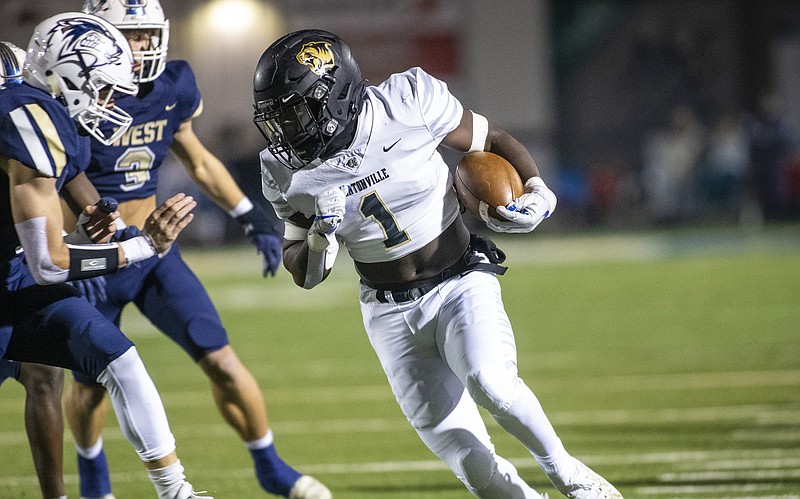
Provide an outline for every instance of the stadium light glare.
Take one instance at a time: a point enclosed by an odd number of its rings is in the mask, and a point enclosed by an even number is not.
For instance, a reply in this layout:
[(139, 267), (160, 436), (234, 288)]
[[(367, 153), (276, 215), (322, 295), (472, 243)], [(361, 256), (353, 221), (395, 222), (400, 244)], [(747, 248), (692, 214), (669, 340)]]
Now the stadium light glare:
[(217, 35), (227, 36), (234, 36), (251, 31), (257, 19), (262, 18), (263, 14), (263, 9), (255, 0), (216, 0), (207, 6), (206, 17), (210, 30)]

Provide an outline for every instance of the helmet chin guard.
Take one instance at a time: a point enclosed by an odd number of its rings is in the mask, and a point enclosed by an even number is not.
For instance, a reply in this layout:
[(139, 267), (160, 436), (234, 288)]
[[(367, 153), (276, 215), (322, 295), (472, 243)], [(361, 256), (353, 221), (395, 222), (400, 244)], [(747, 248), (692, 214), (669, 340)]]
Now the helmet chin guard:
[(337, 151), (327, 151), (326, 147), (355, 120), (362, 107), (365, 90), (365, 84), (358, 66), (351, 54), (350, 48), (336, 35), (322, 30), (302, 30), (286, 35), (275, 42), (261, 55), (254, 77), (254, 122), (268, 142), (267, 148), (277, 160), (290, 169), (299, 169), (320, 158), (323, 153), (331, 154)]

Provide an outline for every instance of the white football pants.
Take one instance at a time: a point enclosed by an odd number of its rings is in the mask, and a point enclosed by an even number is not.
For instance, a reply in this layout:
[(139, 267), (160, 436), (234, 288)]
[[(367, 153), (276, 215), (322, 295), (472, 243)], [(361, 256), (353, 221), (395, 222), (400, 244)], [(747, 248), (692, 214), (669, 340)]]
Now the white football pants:
[(175, 450), (175, 439), (170, 429), (164, 407), (155, 386), (146, 369), (135, 347), (131, 347), (122, 355), (110, 363), (97, 379), (108, 391), (121, 430), (142, 460), (148, 462), (162, 458)]
[(380, 303), (375, 297), (375, 291), (362, 284), (360, 300), (363, 319), (371, 344), (377, 354), (401, 409), (426, 445), (447, 464), (474, 495), (483, 498), (523, 498), (540, 496), (521, 479), (513, 465), (496, 454), (477, 406), (486, 408), (504, 429), (513, 435), (535, 456), (557, 455), (567, 453), (533, 393), (518, 376), (516, 346), (511, 326), (502, 303), (500, 285), (495, 275), (477, 271), (450, 279), (417, 300), (401, 303)]

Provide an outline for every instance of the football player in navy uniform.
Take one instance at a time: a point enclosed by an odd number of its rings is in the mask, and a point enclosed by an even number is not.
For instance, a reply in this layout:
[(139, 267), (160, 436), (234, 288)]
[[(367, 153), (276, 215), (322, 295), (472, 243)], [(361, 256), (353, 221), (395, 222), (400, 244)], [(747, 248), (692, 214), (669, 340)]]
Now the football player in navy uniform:
[[(63, 478), (63, 417), (61, 400), (62, 388), (64, 383), (63, 369), (46, 365), (18, 362), (6, 359), (0, 359), (0, 384), (8, 377), (15, 379), (22, 384), (26, 392), (25, 413), (25, 426), (41, 491), (44, 498), (56, 498), (66, 495)], [(25, 51), (10, 42), (0, 41), (0, 86), (21, 84), (23, 80), (22, 71), (25, 55)]]
[(496, 454), (477, 406), (485, 408), (505, 430), (526, 446), (555, 487), (567, 497), (578, 499), (622, 497), (614, 487), (567, 452), (534, 394), (518, 376), (515, 337), (502, 303), (498, 275), (505, 271), (503, 254), (489, 239), (471, 235), (463, 222), (450, 171), (437, 149), (440, 145), (462, 152), (489, 151), (508, 159), (525, 183), (525, 193), (507, 207), (496, 207), (505, 220), (487, 218), (487, 226), (499, 232), (530, 232), (556, 208), (556, 197), (541, 178), (536, 163), (522, 144), (480, 115), (464, 108), (443, 83), (418, 67), (393, 75), (377, 86), (366, 86), (348, 46), (336, 35), (320, 30), (303, 30), (281, 37), (262, 54), (254, 76), (255, 122), (268, 142), (261, 155), (262, 191), (285, 222), (284, 263), (297, 285), (310, 289), (327, 278), (341, 243), (354, 261), (360, 280), (360, 304), (365, 328), (403, 413), (431, 451), (444, 460), (471, 493), (480, 498), (542, 498), (519, 476), (513, 464)]
[[(22, 82), (0, 88), (0, 236), (1, 273), (4, 284), (0, 290), (0, 358), (23, 362), (31, 362), (72, 369), (101, 384), (108, 391), (122, 431), (144, 463), (159, 499), (186, 499), (199, 497), (185, 478), (161, 399), (132, 342), (110, 321), (104, 317), (67, 282), (90, 278), (153, 259), (168, 251), (175, 238), (192, 219), (191, 210), (196, 204), (190, 196), (176, 195), (153, 212), (144, 231), (132, 228), (117, 235), (113, 200), (83, 209), (76, 231), (64, 237), (59, 191), (81, 178), (88, 163), (91, 139), (109, 143), (128, 128), (131, 116), (112, 103), (119, 95), (135, 93), (132, 53), (121, 33), (111, 24), (95, 16), (79, 13), (65, 13), (47, 19), (36, 26), (28, 47)], [(99, 130), (99, 126), (109, 120), (119, 127), (111, 135)]]
[[(109, 21), (123, 32), (133, 49), (139, 94), (118, 98), (116, 103), (130, 113), (134, 119), (128, 131), (109, 145), (93, 144), (91, 162), (86, 174), (101, 195), (117, 198), (123, 223), (138, 225), (155, 205), (159, 168), (170, 151), (174, 153), (203, 192), (240, 223), (249, 239), (264, 256), (264, 275), (274, 274), (280, 265), (281, 238), (263, 212), (244, 195), (220, 160), (205, 148), (193, 131), (192, 120), (202, 112), (202, 100), (192, 70), (184, 60), (166, 61), (170, 28), (158, 0), (88, 0), (83, 9)], [(175, 244), (164, 258), (143, 263), (105, 277), (104, 290), (97, 292), (96, 306), (108, 318), (118, 323), (124, 306), (132, 302), (160, 330), (184, 349), (209, 378), (214, 399), (223, 417), (236, 431), (250, 453), (255, 465), (255, 473), (262, 488), (270, 493), (295, 499), (326, 499), (331, 497), (329, 490), (315, 478), (300, 473), (284, 462), (276, 452), (262, 393), (254, 377), (239, 359), (231, 345), (218, 313), (201, 283), (182, 259), (180, 249)], [(103, 497), (111, 494), (106, 457), (102, 449), (103, 391), (93, 380), (77, 372), (66, 403), (67, 417), (78, 447), (81, 491), (82, 497)]]

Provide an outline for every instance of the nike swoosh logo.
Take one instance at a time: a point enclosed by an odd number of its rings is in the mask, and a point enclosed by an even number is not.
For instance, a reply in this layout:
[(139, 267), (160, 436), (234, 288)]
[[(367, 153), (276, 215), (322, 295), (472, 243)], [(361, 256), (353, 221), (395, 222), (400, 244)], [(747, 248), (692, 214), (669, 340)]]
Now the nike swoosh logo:
[(170, 105), (165, 106), (165, 111), (170, 111), (174, 109), (177, 105), (177, 102), (174, 103)]
[(387, 147), (388, 146), (385, 146), (381, 149), (383, 149), (383, 152), (387, 152), (391, 150), (401, 139), (397, 139), (394, 143)]

